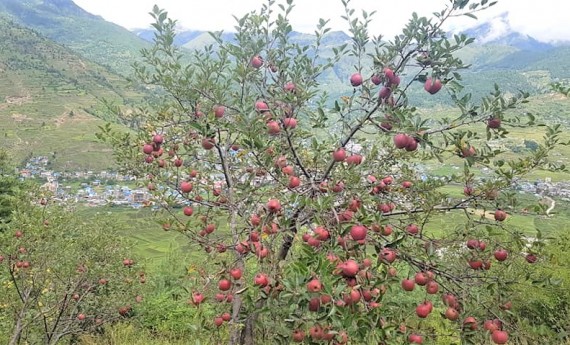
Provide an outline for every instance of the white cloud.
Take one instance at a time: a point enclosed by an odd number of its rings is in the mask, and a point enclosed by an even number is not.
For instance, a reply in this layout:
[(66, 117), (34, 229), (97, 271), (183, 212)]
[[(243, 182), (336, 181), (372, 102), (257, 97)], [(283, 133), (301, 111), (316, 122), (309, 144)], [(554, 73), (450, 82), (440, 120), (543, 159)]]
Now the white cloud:
[[(172, 18), (177, 19), (182, 26), (190, 29), (231, 31), (235, 24), (232, 14), (239, 17), (253, 10), (258, 9), (266, 0), (244, 0), (238, 1), (224, 0), (73, 0), (80, 6), (90, 12), (128, 28), (148, 27), (152, 19), (148, 14), (154, 4), (167, 10)], [(570, 25), (567, 25), (570, 3), (563, 0), (541, 0), (540, 2), (524, 0), (498, 0), (498, 4), (490, 9), (476, 14), (482, 19), (491, 18), (501, 13), (508, 12), (508, 20), (512, 28), (523, 33), (544, 41), (565, 40), (570, 41)], [(449, 0), (352, 0), (349, 5), (356, 10), (355, 14), (360, 15), (362, 9), (377, 12), (370, 28), (370, 34), (382, 34), (386, 37), (391, 37), (399, 32), (414, 11), (421, 15), (430, 16), (432, 12), (440, 10), (449, 4)], [(337, 30), (346, 30), (348, 25), (339, 17), (345, 13), (340, 0), (294, 0), (295, 8), (290, 16), (294, 30), (305, 32), (313, 32), (319, 18), (330, 19), (330, 26)], [(478, 21), (468, 18), (454, 18), (447, 28), (463, 28), (476, 25)], [(497, 26), (499, 30), (504, 30), (505, 26)]]

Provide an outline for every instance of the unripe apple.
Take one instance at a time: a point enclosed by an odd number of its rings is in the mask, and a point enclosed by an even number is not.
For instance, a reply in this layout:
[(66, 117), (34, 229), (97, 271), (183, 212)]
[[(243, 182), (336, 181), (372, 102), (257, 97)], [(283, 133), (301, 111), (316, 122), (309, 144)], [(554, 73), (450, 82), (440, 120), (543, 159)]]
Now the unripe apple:
[(350, 78), (350, 82), (353, 87), (356, 87), (361, 85), (363, 80), (362, 75), (359, 73), (354, 73)]

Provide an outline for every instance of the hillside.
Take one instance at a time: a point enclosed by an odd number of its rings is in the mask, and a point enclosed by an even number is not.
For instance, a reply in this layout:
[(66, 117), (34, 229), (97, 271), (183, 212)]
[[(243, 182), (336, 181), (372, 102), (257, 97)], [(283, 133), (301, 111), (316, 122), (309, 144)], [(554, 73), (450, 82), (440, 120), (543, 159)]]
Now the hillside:
[(94, 134), (98, 126), (104, 123), (103, 117), (113, 121), (103, 112), (101, 100), (106, 99), (116, 103), (136, 102), (142, 98), (142, 94), (131, 88), (123, 77), (110, 72), (104, 67), (96, 64), (76, 54), (68, 48), (57, 44), (29, 29), (0, 17), (0, 109), (0, 134), (3, 138), (3, 142), (17, 158), (22, 159), (28, 155), (52, 155), (52, 163), (61, 169), (90, 168), (104, 168), (112, 164), (112, 159), (106, 160), (102, 152), (107, 151), (106, 147), (96, 141)]
[(15, 22), (32, 29), (53, 40), (66, 46), (84, 56), (123, 75), (130, 75), (132, 71), (131, 65), (139, 56), (139, 51), (143, 48), (148, 47), (148, 43), (126, 29), (87, 12), (70, 0), (0, 0), (0, 14)]

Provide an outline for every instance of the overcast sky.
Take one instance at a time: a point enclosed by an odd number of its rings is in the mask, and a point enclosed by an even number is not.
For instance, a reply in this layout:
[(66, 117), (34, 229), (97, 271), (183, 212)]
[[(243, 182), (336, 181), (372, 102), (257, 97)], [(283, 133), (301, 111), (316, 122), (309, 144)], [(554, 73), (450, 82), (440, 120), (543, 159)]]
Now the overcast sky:
[[(144, 28), (149, 26), (151, 19), (148, 13), (155, 4), (167, 10), (172, 18), (177, 20), (181, 26), (188, 29), (205, 30), (220, 30), (231, 31), (235, 23), (232, 14), (240, 17), (246, 13), (259, 8), (266, 0), (72, 0), (90, 13), (100, 15), (105, 19), (116, 23), (127, 28)], [(498, 4), (491, 9), (477, 14), (482, 19), (495, 17), (502, 13), (508, 12), (508, 21), (494, 20), (497, 35), (510, 27), (515, 30), (532, 36), (542, 41), (570, 41), (570, 0), (498, 0)], [(370, 32), (374, 35), (381, 34), (391, 38), (407, 21), (413, 11), (421, 15), (429, 16), (432, 12), (443, 9), (451, 0), (352, 0), (350, 6), (356, 9), (358, 14), (363, 9), (369, 12), (375, 10), (376, 14)], [(347, 26), (340, 17), (344, 13), (341, 0), (294, 0), (295, 8), (290, 16), (294, 30), (304, 32), (313, 32), (319, 18), (330, 19), (330, 26), (336, 30), (346, 30)], [(476, 25), (476, 21), (468, 18), (454, 19), (452, 24), (447, 29)], [(284, 0), (276, 0), (284, 3)]]

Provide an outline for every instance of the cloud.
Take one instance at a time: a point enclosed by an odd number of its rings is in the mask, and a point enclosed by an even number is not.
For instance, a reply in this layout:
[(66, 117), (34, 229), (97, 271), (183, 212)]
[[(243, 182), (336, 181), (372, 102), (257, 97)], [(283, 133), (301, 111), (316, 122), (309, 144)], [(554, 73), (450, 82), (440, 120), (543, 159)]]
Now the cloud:
[[(244, 0), (238, 1), (220, 0), (73, 0), (80, 6), (92, 13), (100, 15), (107, 20), (112, 21), (128, 28), (148, 27), (152, 21), (148, 13), (155, 3), (169, 11), (171, 17), (178, 20), (181, 25), (190, 29), (232, 31), (235, 24), (232, 14), (240, 17), (253, 10), (259, 9), (266, 0)], [(567, 25), (570, 2), (563, 0), (543, 0), (539, 2), (523, 0), (498, 0), (498, 4), (487, 11), (476, 13), (481, 20), (488, 20), (508, 11), (508, 23), (515, 30), (543, 41), (570, 40), (570, 25)], [(360, 15), (363, 9), (369, 12), (376, 11), (369, 32), (374, 35), (382, 34), (389, 38), (400, 32), (401, 28), (409, 21), (412, 11), (424, 16), (431, 16), (432, 12), (441, 10), (450, 4), (448, 0), (352, 0), (349, 5), (356, 10), (354, 15)], [(295, 7), (290, 17), (294, 30), (313, 33), (319, 18), (330, 19), (330, 25), (333, 29), (346, 31), (348, 27), (345, 21), (339, 17), (345, 13), (340, 0), (294, 0)], [(469, 18), (462, 18), (452, 18), (452, 23), (446, 26), (446, 29), (469, 28), (481, 23)], [(497, 32), (505, 29), (504, 23), (494, 22)], [(278, 0), (279, 4), (285, 0)]]

